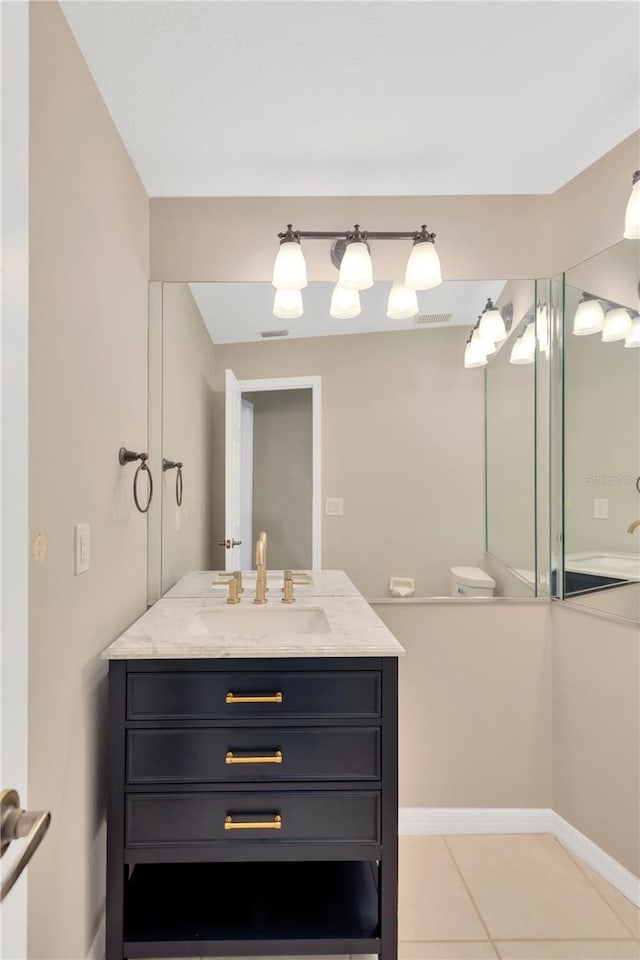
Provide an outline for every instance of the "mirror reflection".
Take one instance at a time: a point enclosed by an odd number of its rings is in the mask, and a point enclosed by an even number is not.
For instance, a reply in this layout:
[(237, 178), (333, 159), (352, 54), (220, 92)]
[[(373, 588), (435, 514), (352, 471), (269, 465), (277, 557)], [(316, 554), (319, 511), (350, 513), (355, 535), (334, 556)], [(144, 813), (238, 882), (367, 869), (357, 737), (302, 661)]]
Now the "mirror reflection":
[(565, 416), (564, 595), (585, 605), (622, 616), (640, 619), (640, 523), (640, 440), (640, 331), (637, 246), (626, 240), (564, 274), (564, 304)]
[[(162, 485), (162, 593), (193, 571), (255, 570), (255, 543), (260, 530), (268, 531), (268, 569), (343, 569), (363, 594), (369, 598), (486, 595), (531, 596), (535, 591), (535, 562), (531, 555), (535, 518), (530, 506), (534, 476), (530, 374), (522, 371), (519, 430), (497, 418), (515, 407), (512, 382), (500, 373), (508, 357), (534, 300), (533, 281), (450, 281), (418, 294), (419, 314), (403, 321), (386, 316), (390, 284), (379, 283), (362, 294), (362, 314), (340, 321), (329, 316), (332, 283), (310, 283), (305, 290), (304, 316), (286, 321), (273, 316), (273, 287), (268, 283), (162, 283), (162, 457), (183, 464), (183, 501), (176, 502), (176, 469), (165, 470)], [(496, 486), (491, 496), (490, 555), (486, 552), (484, 369), (464, 368), (468, 337), (489, 298), (502, 313), (510, 332), (499, 362), (488, 376), (492, 416), (489, 456), (497, 461), (489, 476), (521, 492), (507, 543), (495, 506), (503, 495)], [(515, 478), (500, 462), (517, 432), (521, 477)], [(519, 569), (520, 574), (505, 587), (501, 564)]]

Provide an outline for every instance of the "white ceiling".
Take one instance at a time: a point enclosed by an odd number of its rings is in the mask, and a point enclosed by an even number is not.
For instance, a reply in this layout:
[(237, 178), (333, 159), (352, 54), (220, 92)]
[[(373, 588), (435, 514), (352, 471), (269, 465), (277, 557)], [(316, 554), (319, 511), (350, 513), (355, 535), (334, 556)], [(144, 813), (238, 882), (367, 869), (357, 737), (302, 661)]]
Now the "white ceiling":
[[(272, 314), (274, 287), (268, 282), (248, 283), (190, 283), (190, 288), (214, 344), (262, 341), (261, 331), (287, 329), (291, 339), (410, 329), (416, 329), (415, 320), (397, 321), (386, 318), (386, 303), (391, 284), (380, 282), (361, 294), (362, 313), (352, 320), (337, 320), (330, 317), (329, 308), (333, 284), (329, 282), (311, 282), (303, 291), (304, 315), (297, 320), (280, 320)], [(450, 325), (474, 325), (489, 296), (496, 301), (504, 286), (504, 280), (490, 281), (446, 281), (436, 288), (417, 293), (421, 314), (453, 313)]]
[(393, 0), (324, 2), (237, 0), (198, 2), (110, 2), (106, 0), (67, 0), (61, 5), (149, 196), (396, 195), (530, 193), (553, 191), (635, 130), (639, 124), (638, 54), (639, 46), (639, 7), (637, 2), (514, 2), (438, 2)]

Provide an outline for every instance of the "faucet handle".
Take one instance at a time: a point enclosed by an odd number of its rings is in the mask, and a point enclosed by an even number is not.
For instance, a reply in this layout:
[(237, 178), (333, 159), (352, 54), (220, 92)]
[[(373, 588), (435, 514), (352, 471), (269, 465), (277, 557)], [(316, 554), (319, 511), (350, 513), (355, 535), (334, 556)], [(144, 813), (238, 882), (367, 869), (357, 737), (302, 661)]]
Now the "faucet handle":
[(291, 604), (295, 602), (294, 591), (294, 583), (292, 571), (288, 570), (284, 572), (284, 582), (282, 603)]
[(240, 599), (238, 581), (234, 576), (228, 582), (229, 593), (227, 598), (226, 603), (235, 605), (240, 603)]

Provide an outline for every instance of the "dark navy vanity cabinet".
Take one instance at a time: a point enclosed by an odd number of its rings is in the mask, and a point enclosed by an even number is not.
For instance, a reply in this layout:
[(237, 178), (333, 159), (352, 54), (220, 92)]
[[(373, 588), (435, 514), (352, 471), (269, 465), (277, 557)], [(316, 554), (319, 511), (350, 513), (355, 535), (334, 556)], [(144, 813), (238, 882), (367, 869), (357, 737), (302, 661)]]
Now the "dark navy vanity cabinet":
[(386, 960), (397, 960), (397, 658), (128, 660), (109, 661), (109, 764), (107, 902), (107, 959), (252, 955), (380, 954)]

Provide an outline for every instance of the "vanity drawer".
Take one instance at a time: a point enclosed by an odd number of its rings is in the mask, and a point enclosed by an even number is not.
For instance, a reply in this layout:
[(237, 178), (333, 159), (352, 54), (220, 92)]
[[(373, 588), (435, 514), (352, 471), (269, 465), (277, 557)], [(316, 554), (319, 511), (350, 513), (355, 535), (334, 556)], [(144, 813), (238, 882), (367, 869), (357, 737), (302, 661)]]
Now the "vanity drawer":
[(281, 717), (316, 718), (376, 718), (380, 716), (381, 679), (378, 671), (339, 671), (325, 672), (283, 671), (279, 672), (239, 672), (129, 673), (127, 679), (127, 719), (132, 720), (203, 719), (224, 719), (231, 722), (236, 718), (277, 719)]
[(269, 841), (276, 845), (292, 842), (315, 843), (348, 842), (377, 844), (380, 840), (380, 796), (378, 792), (350, 791), (288, 792), (264, 792), (157, 794), (127, 795), (125, 841), (129, 849), (198, 845), (215, 843), (238, 844)]
[(127, 780), (128, 784), (236, 781), (321, 780), (376, 780), (380, 778), (380, 727), (311, 727), (294, 727), (163, 729), (130, 729), (127, 734)]

